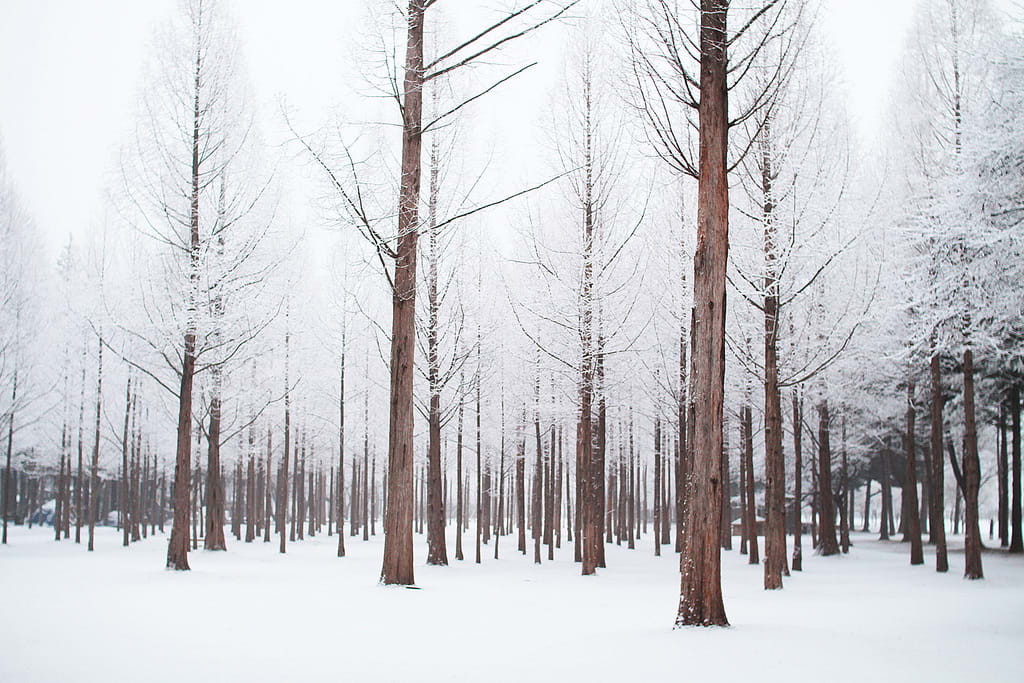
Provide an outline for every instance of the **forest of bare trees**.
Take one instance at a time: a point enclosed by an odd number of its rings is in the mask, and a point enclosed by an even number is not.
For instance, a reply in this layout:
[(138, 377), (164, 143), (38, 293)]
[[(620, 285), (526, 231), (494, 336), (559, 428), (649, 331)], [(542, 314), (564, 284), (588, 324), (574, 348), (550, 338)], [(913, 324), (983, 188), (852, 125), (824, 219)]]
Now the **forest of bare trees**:
[[(537, 565), (566, 564), (583, 576), (612, 577), (640, 557), (678, 557), (676, 627), (729, 625), (728, 557), (761, 567), (755, 585), (788, 599), (804, 573), (831, 571), (808, 557), (851, 556), (876, 537), (907, 563), (983, 580), (990, 561), (1024, 552), (1021, 489), (1021, 391), (1024, 379), (1024, 7), (992, 0), (921, 0), (913, 7), (872, 140), (857, 121), (826, 22), (830, 3), (813, 0), (517, 0), (466, 10), (443, 0), (365, 2), (348, 70), (356, 93), (332, 111), (301, 111), (282, 96), (265, 106), (246, 53), (262, 49), (243, 38), (245, 4), (226, 0), (179, 0), (146, 44), (136, 105), (100, 191), (102, 209), (51, 249), (20, 195), (18, 169), (0, 152), (0, 372), (3, 544), (18, 545), (20, 528), (46, 527), (54, 540), (97, 556), (161, 539), (166, 569), (184, 571), (249, 544), (298, 564), (324, 535), (340, 576), (358, 548), (379, 542), (379, 583), (416, 587), (421, 565), (459, 577), (520, 555)], [(529, 128), (533, 138), (514, 137), (486, 118), (495, 110)], [(527, 110), (517, 99), (546, 83), (542, 107)]]

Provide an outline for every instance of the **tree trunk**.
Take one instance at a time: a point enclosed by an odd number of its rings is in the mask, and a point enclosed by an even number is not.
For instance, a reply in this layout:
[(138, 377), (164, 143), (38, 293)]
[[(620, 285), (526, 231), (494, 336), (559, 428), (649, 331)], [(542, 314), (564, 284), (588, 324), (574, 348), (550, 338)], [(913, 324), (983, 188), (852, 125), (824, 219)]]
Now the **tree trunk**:
[(543, 478), (543, 452), (540, 426), (539, 403), (539, 387), (540, 383), (538, 375), (535, 385), (535, 408), (534, 412), (535, 450), (535, 463), (532, 486), (531, 515), (531, 530), (534, 543), (534, 563), (541, 564), (541, 554), (540, 549), (542, 537), (542, 494), (544, 487)]
[(999, 410), (997, 420), (997, 470), (998, 492), (998, 531), (1001, 547), (1009, 547), (1009, 485), (1007, 436), (1006, 421), (1006, 405), (1008, 401), (1004, 399), (999, 402)]
[(726, 277), (729, 202), (727, 172), (728, 102), (726, 0), (701, 0), (699, 131), (699, 162), (697, 244), (694, 257), (693, 334), (689, 396), (694, 397), (693, 448), (694, 457), (687, 494), (686, 538), (680, 558), (681, 586), (676, 625), (728, 625), (721, 589), (720, 562), (721, 449), (725, 359)]
[(655, 556), (661, 556), (660, 547), (662, 543), (661, 524), (661, 516), (660, 512), (661, 506), (661, 441), (660, 418), (656, 415), (654, 425), (654, 481), (653, 498), (654, 516), (653, 520), (654, 524), (654, 552)]
[(931, 491), (929, 497), (932, 533), (936, 547), (936, 572), (948, 572), (948, 562), (945, 529), (944, 508), (944, 465), (942, 440), (944, 431), (943, 420), (943, 400), (941, 380), (941, 366), (939, 354), (935, 351), (933, 338), (930, 362), (930, 408), (931, 412), (930, 429), (931, 472), (930, 481)]
[(794, 541), (792, 560), (792, 570), (797, 571), (802, 571), (802, 437), (803, 405), (802, 399), (798, 397), (798, 390), (794, 390), (792, 400), (794, 451)]
[(457, 479), (456, 486), (457, 492), (456, 515), (456, 560), (464, 560), (462, 544), (464, 517), (463, 461), (462, 457), (463, 451), (464, 401), (462, 390), (464, 384), (462, 376), (460, 375), (456, 454), (457, 466)]
[(975, 418), (973, 352), (970, 346), (964, 349), (963, 364), (965, 435), (964, 462), (963, 473), (965, 481), (964, 497), (965, 503), (965, 579), (983, 579), (978, 499), (980, 483), (980, 467), (977, 448), (977, 436)]
[(850, 527), (852, 523), (852, 495), (849, 489), (849, 477), (847, 451), (846, 417), (844, 412), (841, 423), (842, 452), (841, 457), (841, 488), (842, 494), (840, 508), (840, 547), (843, 554), (849, 553), (850, 544)]
[(414, 585), (412, 524), (413, 512), (413, 433), (414, 419), (413, 396), (415, 344), (415, 310), (418, 221), (421, 175), (422, 112), (424, 66), (424, 3), (420, 0), (410, 0), (408, 7), (408, 27), (402, 109), (403, 121), (402, 170), (399, 199), (397, 258), (393, 282), (393, 321), (391, 359), (387, 512), (385, 519), (385, 542), (381, 581), (385, 584)]
[(188, 531), (190, 508), (191, 443), (192, 421), (192, 392), (195, 368), (195, 354), (198, 307), (200, 264), (199, 213), (200, 187), (200, 78), (202, 66), (202, 51), (198, 40), (195, 55), (191, 175), (190, 216), (189, 273), (190, 279), (180, 381), (173, 504), (174, 512), (171, 536), (168, 545), (166, 568), (178, 570), (188, 570)]
[[(14, 368), (13, 374), (11, 407), (8, 418), (8, 428), (6, 454), (3, 484), (3, 515), (2, 544), (7, 544), (7, 532), (10, 501), (10, 479), (15, 410), (17, 398), (17, 367)], [(29, 519), (31, 519), (32, 509), (28, 510)], [(92, 548), (90, 531), (90, 551)], [(31, 521), (28, 526), (31, 528)]]
[(221, 472), (220, 451), (221, 425), (221, 400), (219, 394), (211, 398), (210, 409), (209, 428), (207, 433), (208, 447), (208, 457), (206, 499), (206, 526), (204, 544), (205, 550), (226, 550), (226, 541), (224, 533), (225, 517), (225, 495)]
[(906, 533), (904, 540), (909, 540), (911, 544), (910, 563), (914, 565), (924, 564), (920, 524), (918, 516), (917, 487), (915, 462), (916, 458), (915, 449), (915, 418), (914, 397), (915, 383), (911, 380), (908, 384), (907, 395), (906, 433), (905, 439), (906, 473), (902, 496), (905, 500), (904, 513), (907, 517), (905, 525)]
[(290, 422), (290, 397), (289, 374), (290, 344), (290, 333), (287, 322), (288, 312), (286, 308), (285, 360), (284, 429), (283, 457), (278, 479), (278, 500), (277, 509), (278, 515), (277, 524), (280, 537), (279, 550), (282, 554), (286, 552), (286, 545), (288, 526), (289, 492), (288, 481), (291, 431)]
[(839, 549), (836, 537), (835, 518), (831, 479), (831, 453), (829, 437), (830, 419), (827, 398), (819, 404), (819, 459), (818, 476), (819, 522), (818, 545), (821, 555), (826, 556), (838, 554)]
[(1012, 468), (1010, 512), (1010, 522), (1011, 536), (1009, 552), (1015, 554), (1024, 552), (1024, 534), (1022, 534), (1021, 479), (1021, 431), (1020, 408), (1020, 394), (1019, 385), (1016, 381), (1010, 387), (1009, 396), (1012, 437)]
[(336, 529), (338, 537), (337, 557), (345, 557), (346, 552), (344, 540), (345, 536), (345, 450), (345, 355), (346, 347), (347, 319), (343, 319), (339, 376), (339, 450), (337, 496), (337, 505), (336, 514), (337, 518)]
[(750, 405), (746, 404), (742, 409), (742, 418), (743, 440), (746, 482), (746, 490), (745, 527), (747, 535), (748, 564), (759, 564), (760, 560), (758, 546), (758, 539), (756, 513), (755, 483), (753, 473), (753, 452), (752, 413)]

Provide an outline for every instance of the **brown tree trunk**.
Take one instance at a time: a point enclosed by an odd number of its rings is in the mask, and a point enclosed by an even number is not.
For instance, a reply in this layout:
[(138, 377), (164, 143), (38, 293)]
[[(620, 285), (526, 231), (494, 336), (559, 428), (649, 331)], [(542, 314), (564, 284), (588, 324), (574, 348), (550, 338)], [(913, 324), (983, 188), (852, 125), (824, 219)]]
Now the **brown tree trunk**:
[(880, 453), (880, 457), (882, 462), (881, 491), (880, 530), (879, 540), (890, 540), (891, 526), (892, 505), (890, 459), (888, 446), (884, 446)]
[(661, 469), (661, 440), (660, 417), (656, 416), (654, 423), (654, 474), (653, 503), (654, 513), (653, 517), (654, 529), (654, 553), (656, 557), (661, 555), (660, 547), (662, 543), (661, 524)]
[[(90, 490), (88, 510), (89, 525), (87, 550), (91, 552), (94, 550), (94, 533), (100, 484), (98, 470), (102, 399), (102, 375), (103, 343), (102, 330), (98, 334), (98, 353), (96, 403), (93, 446), (90, 470)], [(161, 532), (163, 521), (163, 507), (161, 507)]]
[(433, 136), (430, 153), (428, 223), (428, 239), (430, 251), (428, 270), (427, 380), (429, 389), (427, 472), (428, 503), (427, 520), (428, 551), (427, 564), (444, 566), (448, 564), (445, 534), (441, 464), (441, 418), (440, 395), (441, 391), (438, 349), (439, 345), (439, 319), (438, 268), (439, 252), (436, 219), (439, 185), (439, 144), (437, 136)]
[(1011, 536), (1009, 552), (1015, 554), (1024, 552), (1024, 534), (1022, 530), (1021, 483), (1021, 439), (1020, 394), (1019, 385), (1015, 380), (1009, 389), (1009, 407), (1011, 420), (1012, 438), (1012, 467), (1010, 513), (1010, 522)]
[[(0, 541), (3, 545), (7, 543), (7, 532), (10, 503), (10, 488), (11, 466), (15, 410), (17, 398), (17, 368), (15, 367), (13, 374), (11, 407), (8, 417), (8, 428), (3, 487), (3, 509), (2, 514), (3, 520), (2, 537)], [(90, 550), (92, 550), (92, 533), (90, 527)], [(28, 512), (30, 521), (32, 512), (31, 507)], [(28, 527), (31, 528), (31, 520)]]
[(728, 253), (728, 218), (729, 202), (727, 172), (728, 105), (727, 66), (727, 0), (701, 0), (700, 37), (699, 160), (697, 243), (694, 259), (694, 320), (689, 395), (694, 399), (693, 450), (694, 456), (687, 494), (686, 538), (680, 558), (681, 586), (676, 625), (728, 625), (721, 589), (720, 562), (721, 449), (724, 385), (726, 298), (726, 268)]
[(195, 56), (191, 174), (189, 264), (189, 295), (180, 380), (173, 504), (174, 512), (171, 536), (168, 545), (166, 568), (178, 570), (188, 570), (188, 531), (190, 508), (191, 442), (192, 422), (192, 392), (195, 368), (196, 327), (200, 268), (199, 210), (200, 188), (200, 78), (202, 66), (202, 51), (197, 40)]
[[(121, 499), (119, 505), (122, 523), (122, 546), (127, 547), (130, 541), (130, 532), (131, 522), (130, 518), (131, 504), (130, 478), (131, 474), (129, 458), (129, 432), (132, 398), (131, 388), (132, 384), (132, 374), (130, 370), (126, 385), (126, 401), (121, 442), (122, 450), (121, 481)], [(61, 474), (63, 477), (63, 459)]]
[(831, 479), (830, 418), (827, 399), (819, 403), (819, 444), (818, 479), (819, 519), (818, 545), (821, 555), (826, 556), (838, 554), (839, 550), (836, 536), (835, 517)]
[(79, 417), (78, 426), (78, 448), (77, 471), (75, 479), (75, 544), (81, 544), (81, 531), (84, 515), (84, 501), (83, 490), (85, 481), (83, 468), (84, 434), (84, 419), (86, 372), (86, 348), (83, 344), (82, 357), (82, 367)]
[[(483, 506), (482, 485), (483, 481), (482, 466), (481, 421), (481, 384), (482, 380), (480, 364), (480, 330), (477, 326), (477, 371), (475, 381), (476, 456), (476, 508), (475, 563), (481, 564), (481, 547), (483, 528)], [(522, 520), (520, 526), (520, 543), (521, 549), (525, 554), (525, 538)], [(524, 514), (522, 495), (522, 483), (520, 480), (520, 515)], [(520, 464), (524, 459), (524, 455), (520, 452)]]
[(869, 476), (865, 483), (865, 495), (864, 504), (863, 521), (861, 531), (865, 533), (869, 532), (870, 503), (871, 497), (871, 480)]
[(768, 590), (781, 589), (783, 573), (787, 571), (786, 563), (785, 518), (785, 462), (782, 445), (782, 425), (781, 398), (778, 383), (777, 347), (779, 315), (778, 283), (776, 274), (775, 223), (774, 212), (771, 132), (770, 121), (766, 120), (762, 129), (762, 152), (763, 238), (765, 266), (763, 308), (764, 314), (764, 334), (765, 458), (765, 543), (764, 588)]
[[(728, 421), (726, 420), (723, 436), (722, 469), (722, 503), (721, 520), (722, 550), (732, 550), (732, 534), (731, 527), (732, 517), (731, 494), (731, 481), (729, 455), (730, 449), (728, 436), (729, 432)], [(678, 447), (676, 451), (678, 464)]]
[(517, 550), (525, 555), (526, 551), (525, 478), (525, 447), (522, 439), (517, 439), (516, 474), (515, 494), (516, 496), (516, 519), (518, 534), (518, 541)]
[[(593, 452), (593, 463), (591, 479), (594, 490), (593, 515), (594, 530), (592, 541), (596, 567), (605, 568), (606, 564), (604, 539), (605, 535), (605, 518), (604, 511), (606, 503), (605, 476), (607, 452), (606, 426), (607, 422), (604, 377), (604, 336), (599, 332), (597, 343), (595, 389), (597, 401), (597, 412), (595, 426), (596, 447)], [(662, 499), (664, 511), (662, 524), (663, 534), (662, 542), (668, 542), (667, 509), (667, 499), (663, 494)]]
[(978, 499), (980, 483), (980, 467), (977, 448), (977, 435), (975, 419), (973, 351), (969, 346), (964, 349), (963, 364), (965, 435), (964, 461), (963, 474), (965, 482), (964, 494), (965, 506), (965, 579), (983, 579)]
[(998, 491), (998, 533), (1001, 547), (1009, 547), (1009, 465), (1007, 441), (1006, 416), (1006, 406), (1008, 401), (1004, 399), (999, 402), (999, 410), (997, 420), (997, 469)]
[(463, 459), (464, 399), (462, 394), (463, 378), (460, 374), (456, 451), (456, 462), (457, 477), (456, 488), (457, 492), (456, 511), (456, 560), (460, 561), (464, 560), (462, 541), (464, 526), (464, 514)]
[(534, 563), (541, 564), (541, 554), (540, 549), (542, 537), (542, 493), (544, 488), (543, 451), (540, 425), (539, 404), (539, 389), (540, 383), (538, 375), (535, 385), (535, 408), (534, 412), (535, 450), (535, 464), (533, 476), (531, 510), (531, 524), (532, 538), (534, 542)]
[(904, 508), (904, 513), (907, 517), (905, 526), (906, 532), (904, 540), (909, 540), (911, 544), (911, 565), (924, 564), (920, 523), (918, 516), (915, 440), (915, 420), (914, 395), (915, 385), (914, 381), (909, 381), (907, 392), (907, 405), (905, 447), (906, 463), (906, 474), (903, 491), (903, 496), (906, 501)]
[(792, 570), (797, 571), (802, 571), (802, 474), (803, 469), (802, 456), (803, 401), (798, 396), (798, 390), (794, 390), (792, 400), (794, 452), (794, 541), (792, 560)]
[(337, 557), (345, 557), (345, 478), (345, 363), (346, 337), (347, 327), (343, 321), (339, 375), (339, 450), (336, 518), (337, 516), (336, 529), (338, 537)]
[[(267, 433), (267, 438), (265, 468), (266, 473), (265, 478), (263, 496), (264, 494), (264, 518), (263, 539), (264, 543), (269, 543), (271, 535), (271, 521), (273, 505), (272, 494), (272, 431), (268, 424)], [(342, 532), (339, 527), (339, 534)]]
[(748, 563), (754, 565), (760, 562), (758, 542), (756, 511), (755, 485), (753, 463), (752, 411), (750, 405), (746, 404), (742, 409), (743, 452), (746, 480), (746, 506), (744, 512), (745, 526), (747, 537)]
[(206, 498), (206, 525), (204, 541), (204, 550), (226, 550), (226, 541), (224, 533), (225, 517), (225, 495), (221, 472), (220, 451), (221, 427), (221, 400), (218, 395), (211, 398), (210, 409), (209, 428), (207, 433), (208, 447)]
[(740, 466), (739, 477), (740, 499), (740, 555), (748, 555), (748, 544), (749, 532), (747, 526), (747, 500), (746, 485), (747, 477), (745, 451), (745, 420), (741, 410), (740, 428), (741, 440), (739, 459)]
[(287, 323), (288, 315), (286, 311), (285, 358), (284, 433), (283, 456), (278, 478), (277, 524), (280, 537), (279, 552), (285, 554), (286, 548), (288, 525), (289, 495), (289, 484), (288, 480), (291, 432), (290, 419), (290, 397), (289, 374), (290, 342), (290, 333)]
[(403, 123), (402, 166), (399, 200), (397, 259), (393, 282), (393, 315), (390, 393), (387, 512), (385, 519), (385, 542), (381, 581), (385, 584), (414, 585), (412, 522), (413, 518), (413, 431), (414, 419), (413, 396), (415, 344), (415, 310), (418, 222), (421, 176), (422, 112), (424, 76), (424, 3), (420, 0), (410, 0), (407, 13), (408, 26), (402, 108)]
[(846, 417), (844, 412), (841, 422), (841, 474), (840, 525), (840, 547), (843, 554), (849, 553), (850, 543), (850, 528), (853, 516), (852, 509), (852, 495), (849, 489), (849, 475), (847, 453)]

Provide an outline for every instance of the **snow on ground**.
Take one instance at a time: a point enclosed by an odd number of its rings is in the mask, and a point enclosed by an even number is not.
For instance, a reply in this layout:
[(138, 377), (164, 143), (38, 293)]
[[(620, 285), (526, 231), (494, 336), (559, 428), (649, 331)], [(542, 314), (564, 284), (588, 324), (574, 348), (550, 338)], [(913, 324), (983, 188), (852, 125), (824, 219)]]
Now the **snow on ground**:
[(762, 570), (735, 551), (723, 553), (723, 582), (730, 629), (671, 629), (680, 590), (676, 554), (655, 557), (647, 536), (635, 552), (609, 545), (606, 568), (596, 577), (580, 577), (569, 546), (557, 551), (556, 561), (538, 566), (515, 552), (515, 537), (501, 539), (502, 559), (493, 560), (493, 545), (484, 546), (483, 566), (473, 564), (473, 532), (465, 535), (468, 561), (441, 568), (424, 566), (425, 540), (417, 536), (417, 591), (377, 585), (383, 537), (366, 542), (346, 536), (347, 558), (335, 558), (336, 536), (289, 544), (287, 556), (279, 555), (276, 544), (229, 542), (228, 553), (192, 552), (190, 573), (164, 571), (165, 538), (158, 535), (124, 550), (114, 529), (99, 529), (95, 554), (66, 540), (55, 544), (50, 528), (14, 528), (0, 554), (0, 681), (641, 681), (645, 680), (868, 681), (1020, 681), (1024, 667), (1024, 558), (986, 552), (984, 582), (962, 580), (963, 555), (953, 551), (950, 574), (937, 575), (929, 549), (924, 567), (910, 568), (906, 544), (877, 542), (871, 534), (856, 534), (850, 556), (837, 558), (805, 557), (805, 571), (786, 580), (783, 592), (762, 591)]

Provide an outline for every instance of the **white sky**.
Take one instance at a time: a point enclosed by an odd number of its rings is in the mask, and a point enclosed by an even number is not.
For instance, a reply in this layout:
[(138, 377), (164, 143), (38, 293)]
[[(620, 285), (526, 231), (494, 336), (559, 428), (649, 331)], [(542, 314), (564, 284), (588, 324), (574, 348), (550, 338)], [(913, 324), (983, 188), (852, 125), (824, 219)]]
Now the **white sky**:
[[(80, 236), (97, 222), (103, 189), (114, 172), (117, 148), (132, 125), (139, 87), (140, 64), (150, 50), (151, 37), (158, 23), (174, 6), (173, 0), (0, 0), (0, 131), (10, 173), (47, 243), (54, 251), (70, 231)], [(350, 60), (362, 12), (362, 0), (234, 0), (250, 78), (268, 113), (276, 112), (282, 97), (307, 121), (327, 122), (332, 107), (344, 107), (350, 94), (338, 74)], [(851, 112), (863, 136), (869, 136), (886, 104), (892, 71), (917, 0), (824, 0), (824, 27), (847, 77)], [(547, 104), (558, 66), (559, 33), (550, 31), (532, 38), (528, 50), (544, 62), (504, 94), (498, 92), (476, 116), (496, 118), (499, 131), (513, 125), (530, 125)], [(458, 0), (459, 4), (491, 6), (494, 0)]]

